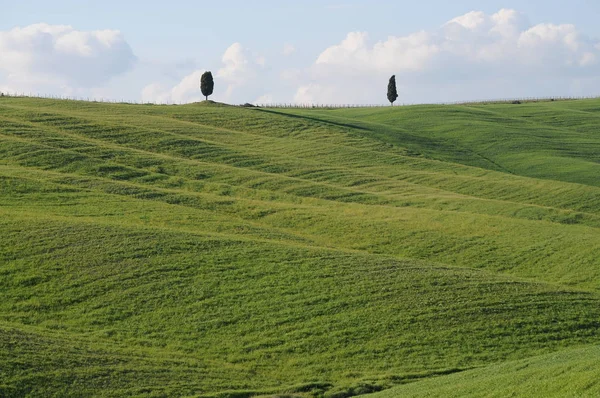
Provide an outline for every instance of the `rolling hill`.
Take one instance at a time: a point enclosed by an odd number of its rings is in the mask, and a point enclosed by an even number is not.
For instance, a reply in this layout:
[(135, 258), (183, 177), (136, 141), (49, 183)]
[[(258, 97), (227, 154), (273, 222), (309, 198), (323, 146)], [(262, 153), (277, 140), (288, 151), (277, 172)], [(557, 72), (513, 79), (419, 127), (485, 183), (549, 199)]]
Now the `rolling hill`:
[(185, 396), (246, 397), (257, 395), (325, 396), (339, 398), (396, 387), (379, 394), (442, 394), (452, 382), (465, 387), (465, 393), (504, 385), (522, 365), (533, 370), (523, 382), (522, 392), (537, 388), (529, 378), (557, 371), (557, 362), (579, 382), (572, 391), (592, 394), (598, 387), (585, 381), (588, 373), (598, 375), (598, 368), (577, 366), (579, 354), (591, 363), (600, 345), (600, 201), (598, 112), (600, 100), (507, 104), (349, 109), (278, 109), (244, 108), (208, 103), (173, 106), (113, 104), (2, 97), (0, 107), (0, 396)]
[(376, 394), (372, 394), (372, 398), (398, 397), (442, 397), (446, 398), (461, 397), (525, 397), (529, 396), (550, 397), (597, 397), (600, 393), (600, 383), (598, 379), (599, 369), (599, 356), (600, 352), (598, 347), (568, 350), (522, 360), (502, 363), (453, 375), (421, 381), (398, 387)]

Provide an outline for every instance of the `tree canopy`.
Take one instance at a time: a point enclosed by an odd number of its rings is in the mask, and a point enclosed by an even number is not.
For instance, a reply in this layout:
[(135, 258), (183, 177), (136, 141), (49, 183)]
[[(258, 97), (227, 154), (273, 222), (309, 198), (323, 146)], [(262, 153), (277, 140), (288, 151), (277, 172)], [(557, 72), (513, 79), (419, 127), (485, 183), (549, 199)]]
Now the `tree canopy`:
[(398, 92), (397, 94), (395, 75), (392, 75), (389, 81), (388, 86), (387, 93), (387, 97), (391, 104), (393, 105), (393, 104), (396, 100), (398, 97)]
[(201, 91), (202, 93), (206, 98), (207, 101), (209, 96), (213, 94), (214, 86), (214, 82), (212, 74), (210, 71), (206, 71), (201, 77)]

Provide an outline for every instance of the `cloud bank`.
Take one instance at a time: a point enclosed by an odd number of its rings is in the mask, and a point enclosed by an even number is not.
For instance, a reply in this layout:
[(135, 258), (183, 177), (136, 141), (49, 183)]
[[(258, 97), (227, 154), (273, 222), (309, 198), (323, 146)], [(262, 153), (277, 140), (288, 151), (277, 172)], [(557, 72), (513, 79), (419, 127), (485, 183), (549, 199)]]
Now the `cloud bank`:
[(0, 31), (0, 70), (5, 76), (3, 85), (5, 91), (39, 91), (43, 88), (71, 93), (86, 89), (103, 86), (112, 78), (131, 69), (137, 58), (121, 33), (115, 30), (79, 31), (70, 26), (61, 25), (36, 24), (24, 27), (17, 27), (8, 31)]
[[(188, 59), (181, 68), (181, 60), (161, 60), (160, 69), (145, 61), (138, 62), (133, 50), (118, 30), (81, 31), (66, 25), (37, 24), (0, 32), (0, 91), (47, 93), (76, 96), (95, 95), (163, 103), (184, 103), (202, 100), (199, 84), (201, 74), (211, 66), (215, 80), (214, 100), (233, 103), (280, 103), (381, 104), (386, 102), (387, 79), (396, 74), (400, 103), (441, 102), (537, 96), (584, 96), (600, 94), (600, 42), (583, 34), (574, 25), (545, 23), (532, 25), (526, 16), (514, 10), (503, 9), (493, 14), (475, 11), (453, 18), (436, 29), (380, 39), (372, 39), (367, 32), (350, 32), (338, 43), (332, 43), (317, 49), (312, 58), (303, 60), (308, 49), (299, 50), (277, 37), (268, 59), (237, 42), (224, 49), (221, 57), (206, 65)], [(203, 60), (212, 58), (204, 53)]]
[[(246, 95), (252, 96), (252, 89), (259, 82), (258, 77), (264, 70), (267, 61), (264, 57), (245, 48), (239, 43), (235, 43), (226, 49), (221, 59), (222, 65), (213, 75), (215, 79), (215, 88), (214, 97), (221, 101), (233, 101)], [(185, 103), (201, 101), (205, 99), (200, 92), (200, 78), (206, 69), (199, 69), (183, 77), (176, 85), (171, 87), (158, 83), (151, 83), (142, 90), (142, 101), (160, 103)], [(269, 78), (262, 75), (263, 80)]]
[[(384, 40), (371, 44), (367, 32), (350, 32), (343, 41), (322, 51), (305, 77), (310, 82), (299, 87), (295, 96), (297, 102), (384, 102), (384, 89), (378, 97), (367, 94), (374, 85), (384, 86), (387, 76), (396, 73), (405, 98), (410, 102), (489, 98), (509, 96), (558, 95), (589, 95), (600, 88), (595, 77), (599, 72), (600, 42), (586, 37), (572, 25), (541, 24), (532, 26), (525, 16), (514, 10), (504, 9), (490, 16), (482, 12), (471, 12), (450, 20), (434, 32), (421, 31), (405, 36), (391, 36)], [(582, 90), (582, 81), (593, 82), (588, 90)]]

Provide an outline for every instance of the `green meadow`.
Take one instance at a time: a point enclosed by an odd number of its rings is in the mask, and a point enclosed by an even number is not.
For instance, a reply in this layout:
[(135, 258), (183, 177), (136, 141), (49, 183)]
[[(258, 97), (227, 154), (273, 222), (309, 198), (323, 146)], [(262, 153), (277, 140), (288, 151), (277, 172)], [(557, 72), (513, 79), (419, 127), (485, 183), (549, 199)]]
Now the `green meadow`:
[(342, 398), (375, 392), (374, 398), (414, 396), (595, 396), (599, 395), (600, 300), (600, 100), (499, 104), (340, 109), (271, 109), (234, 107), (209, 102), (176, 106), (135, 105), (2, 97), (0, 101), (0, 396), (206, 397), (241, 398), (260, 396)]
[(522, 360), (505, 362), (452, 375), (417, 382), (398, 387), (375, 394), (370, 398), (407, 397), (429, 397), (450, 398), (487, 397), (547, 397), (551, 398), (574, 397), (595, 397), (600, 396), (600, 381), (598, 377), (600, 370), (600, 351), (598, 347), (591, 347), (563, 351)]

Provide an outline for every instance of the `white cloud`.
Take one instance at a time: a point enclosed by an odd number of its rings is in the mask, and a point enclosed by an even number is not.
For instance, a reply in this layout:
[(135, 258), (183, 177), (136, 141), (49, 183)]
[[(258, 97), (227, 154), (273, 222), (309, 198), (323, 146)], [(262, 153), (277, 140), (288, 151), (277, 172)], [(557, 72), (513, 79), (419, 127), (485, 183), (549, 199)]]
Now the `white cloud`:
[(339, 104), (343, 102), (338, 95), (335, 85), (311, 83), (307, 85), (299, 87), (294, 97), (295, 103), (306, 104), (321, 103), (328, 104)]
[(507, 61), (514, 65), (544, 65), (549, 58), (561, 61), (554, 67), (569, 66), (577, 67), (591, 64), (593, 55), (598, 52), (596, 42), (592, 42), (581, 36), (573, 25), (564, 25), (542, 24), (531, 27), (527, 26), (525, 18), (513, 10), (502, 10), (490, 16), (480, 12), (471, 12), (447, 22), (438, 32), (419, 32), (403, 37), (392, 37), (369, 46), (367, 33), (351, 32), (340, 44), (329, 47), (320, 54), (316, 61), (317, 65), (339, 65), (355, 70), (386, 71), (411, 71), (445, 67), (445, 59), (459, 56), (461, 62), (485, 61), (496, 62), (500, 60)]
[(264, 105), (271, 104), (274, 102), (273, 99), (273, 95), (271, 94), (265, 94), (255, 99), (252, 103), (256, 105)]
[(296, 51), (295, 46), (291, 45), (293, 44), (286, 43), (283, 48), (282, 53), (284, 56), (288, 56), (292, 54)]
[(367, 32), (351, 32), (338, 44), (328, 47), (322, 52), (297, 88), (296, 99), (301, 102), (345, 102), (349, 99), (356, 102), (381, 102), (371, 87), (378, 87), (392, 74), (397, 74), (399, 82), (404, 83), (405, 95), (417, 93), (411, 100), (418, 101), (440, 101), (449, 100), (458, 93), (457, 84), (461, 86), (460, 97), (454, 99), (500, 97), (508, 87), (514, 90), (513, 96), (526, 95), (569, 95), (569, 89), (577, 79), (580, 88), (582, 79), (591, 78), (600, 72), (600, 47), (598, 41), (586, 38), (572, 25), (541, 24), (532, 26), (526, 17), (514, 10), (503, 9), (492, 15), (474, 11), (450, 20), (438, 29), (430, 32), (421, 31), (404, 36), (393, 36), (371, 44)]
[(153, 83), (145, 87), (142, 91), (142, 102), (165, 103), (185, 103), (202, 101), (204, 98), (201, 93), (200, 88), (200, 79), (205, 70), (198, 70), (186, 76), (176, 85), (170, 88), (157, 83)]
[(364, 32), (351, 32), (340, 44), (330, 47), (321, 53), (316, 61), (316, 65), (329, 65), (342, 66), (348, 69), (359, 72), (374, 70), (387, 72), (397, 70), (418, 70), (424, 68), (429, 60), (439, 51), (438, 46), (434, 43), (426, 32), (420, 32), (404, 37), (390, 37), (386, 42), (379, 42), (370, 48), (368, 44), (368, 34)]
[(227, 101), (232, 99), (235, 91), (242, 87), (250, 85), (255, 81), (260, 70), (265, 67), (266, 63), (265, 57), (259, 54), (253, 53), (246, 49), (239, 43), (234, 43), (226, 50), (222, 58), (223, 66), (217, 73), (217, 78), (221, 78), (227, 85), (223, 100)]
[(162, 85), (158, 83), (152, 83), (143, 88), (141, 95), (142, 102), (147, 103), (154, 103), (152, 102), (161, 103), (171, 102), (171, 94), (169, 89)]
[(304, 72), (300, 69), (285, 69), (280, 72), (279, 76), (281, 80), (291, 82), (298, 82), (301, 78)]
[(106, 83), (112, 78), (128, 70), (134, 65), (136, 58), (131, 48), (119, 31), (114, 30), (80, 31), (66, 25), (51, 25), (42, 23), (0, 32), (0, 71), (4, 71), (6, 75), (4, 85), (10, 87), (15, 91), (24, 90), (38, 90), (42, 87), (54, 91), (69, 93), (100, 86)]
[(518, 46), (523, 51), (524, 59), (531, 63), (542, 63), (547, 64), (551, 62), (558, 66), (569, 67), (575, 69), (590, 66), (596, 64), (596, 57), (599, 53), (595, 47), (595, 43), (591, 43), (581, 36), (573, 25), (562, 25), (540, 24), (529, 29), (521, 34), (518, 40)]
[[(214, 98), (220, 101), (238, 100), (240, 102), (247, 102), (241, 95), (237, 95), (239, 91), (249, 87), (254, 87), (257, 83), (257, 77), (266, 64), (266, 59), (262, 56), (246, 49), (239, 43), (235, 43), (226, 49), (222, 57), (223, 66), (214, 73), (215, 87)], [(141, 91), (142, 102), (173, 103), (184, 103), (200, 101), (204, 99), (200, 91), (200, 79), (205, 70), (197, 70), (183, 77), (176, 85), (169, 87), (163, 84), (154, 83), (148, 85)]]
[(258, 55), (260, 56), (256, 56), (255, 61), (256, 64), (262, 67), (265, 67), (267, 62), (265, 57)]
[(217, 72), (217, 76), (231, 83), (241, 83), (250, 72), (250, 65), (244, 50), (240, 43), (234, 43), (228, 48), (226, 50), (222, 58), (224, 66)]
[(485, 24), (487, 19), (485, 14), (483, 12), (473, 11), (463, 15), (455, 18), (448, 22), (448, 24), (454, 23), (459, 25), (467, 29), (474, 30), (481, 26)]
[[(451, 19), (436, 29), (378, 39), (365, 32), (350, 32), (339, 42), (323, 48), (309, 65), (292, 64), (300, 57), (291, 43), (275, 43), (275, 55), (270, 60), (236, 42), (226, 49), (217, 65), (211, 65), (215, 79), (215, 93), (211, 98), (218, 101), (244, 103), (254, 98), (263, 100), (334, 103), (384, 103), (388, 76), (396, 74), (401, 103), (432, 102), (505, 97), (540, 96), (594, 95), (600, 91), (600, 41), (584, 36), (574, 25), (548, 23), (532, 25), (524, 15), (514, 10), (504, 9), (492, 14), (476, 11)], [(137, 62), (134, 53), (121, 33), (113, 30), (81, 31), (65, 25), (38, 24), (0, 32), (0, 90), (125, 99), (140, 98), (145, 101), (172, 102), (189, 102), (203, 99), (199, 87), (200, 76), (208, 66), (189, 59), (183, 63), (160, 58), (160, 62), (145, 60)]]

